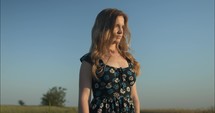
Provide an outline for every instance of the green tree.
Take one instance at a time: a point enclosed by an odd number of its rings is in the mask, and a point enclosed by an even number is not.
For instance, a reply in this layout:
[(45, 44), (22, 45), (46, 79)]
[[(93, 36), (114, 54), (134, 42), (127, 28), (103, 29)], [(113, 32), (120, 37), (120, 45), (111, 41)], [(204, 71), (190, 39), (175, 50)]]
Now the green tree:
[(24, 101), (20, 100), (18, 101), (19, 105), (24, 106), (25, 105)]
[(66, 88), (58, 87), (57, 88), (56, 86), (48, 90), (46, 94), (43, 94), (43, 98), (42, 96), (41, 101), (42, 99), (41, 103), (42, 105), (57, 106), (64, 106), (64, 104), (66, 100), (65, 98), (66, 94)]

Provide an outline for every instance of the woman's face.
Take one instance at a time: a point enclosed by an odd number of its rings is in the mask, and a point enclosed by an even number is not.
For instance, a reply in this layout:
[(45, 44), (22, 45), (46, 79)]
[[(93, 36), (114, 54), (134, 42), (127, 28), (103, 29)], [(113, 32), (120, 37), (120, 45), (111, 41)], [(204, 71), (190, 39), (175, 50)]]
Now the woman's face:
[(123, 36), (124, 22), (124, 17), (122, 16), (118, 16), (116, 19), (116, 20), (113, 31), (113, 35), (114, 41), (115, 43), (119, 43), (121, 40)]

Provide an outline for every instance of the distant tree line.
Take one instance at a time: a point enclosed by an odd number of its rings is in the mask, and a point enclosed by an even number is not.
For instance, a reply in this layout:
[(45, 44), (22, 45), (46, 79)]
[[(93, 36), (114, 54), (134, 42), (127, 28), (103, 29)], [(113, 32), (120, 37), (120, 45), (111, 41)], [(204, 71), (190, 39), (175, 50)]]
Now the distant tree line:
[[(64, 104), (66, 101), (65, 97), (66, 95), (66, 88), (58, 87), (54, 86), (56, 87), (53, 87), (50, 89), (44, 94), (43, 95), (41, 99), (41, 105), (48, 106), (57, 106), (61, 107), (66, 105)], [(25, 104), (26, 103), (22, 100), (20, 100), (18, 101), (19, 105), (24, 106)]]
[(42, 105), (51, 106), (65, 106), (65, 104), (64, 104), (66, 101), (65, 97), (66, 95), (66, 88), (58, 87), (54, 86), (56, 87), (54, 87), (50, 89), (44, 94), (43, 93), (43, 97), (41, 99), (41, 103)]
[(20, 100), (18, 101), (19, 105), (24, 106), (25, 104), (26, 103), (22, 100)]

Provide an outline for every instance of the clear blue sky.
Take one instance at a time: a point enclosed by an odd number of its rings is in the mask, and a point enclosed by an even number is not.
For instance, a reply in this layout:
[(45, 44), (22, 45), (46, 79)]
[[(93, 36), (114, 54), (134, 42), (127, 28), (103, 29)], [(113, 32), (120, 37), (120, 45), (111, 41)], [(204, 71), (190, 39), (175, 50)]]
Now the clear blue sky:
[(22, 100), (28, 105), (39, 105), (43, 94), (50, 88), (54, 86), (59, 86), (67, 88), (66, 102), (66, 106), (77, 106), (78, 99), (78, 83), (80, 63), (79, 58), (86, 53), (87, 53), (91, 43), (91, 30), (96, 16), (102, 9), (111, 7), (123, 10), (129, 17), (129, 25), (132, 35), (131, 46), (133, 55), (141, 64), (141, 76), (138, 77), (137, 86), (142, 109), (151, 108), (206, 108), (214, 105), (214, 9), (214, 0), (138, 0), (134, 1), (128, 0), (84, 0), (18, 0), (1, 0), (1, 104), (5, 105), (18, 105), (18, 100)]

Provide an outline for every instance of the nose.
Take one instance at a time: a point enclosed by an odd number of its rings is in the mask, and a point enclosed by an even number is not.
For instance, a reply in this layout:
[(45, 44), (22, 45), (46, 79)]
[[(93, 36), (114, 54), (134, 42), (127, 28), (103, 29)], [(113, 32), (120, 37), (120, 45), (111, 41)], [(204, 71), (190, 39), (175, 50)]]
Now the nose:
[(122, 28), (119, 28), (118, 32), (116, 33), (118, 34), (122, 34), (123, 31)]

